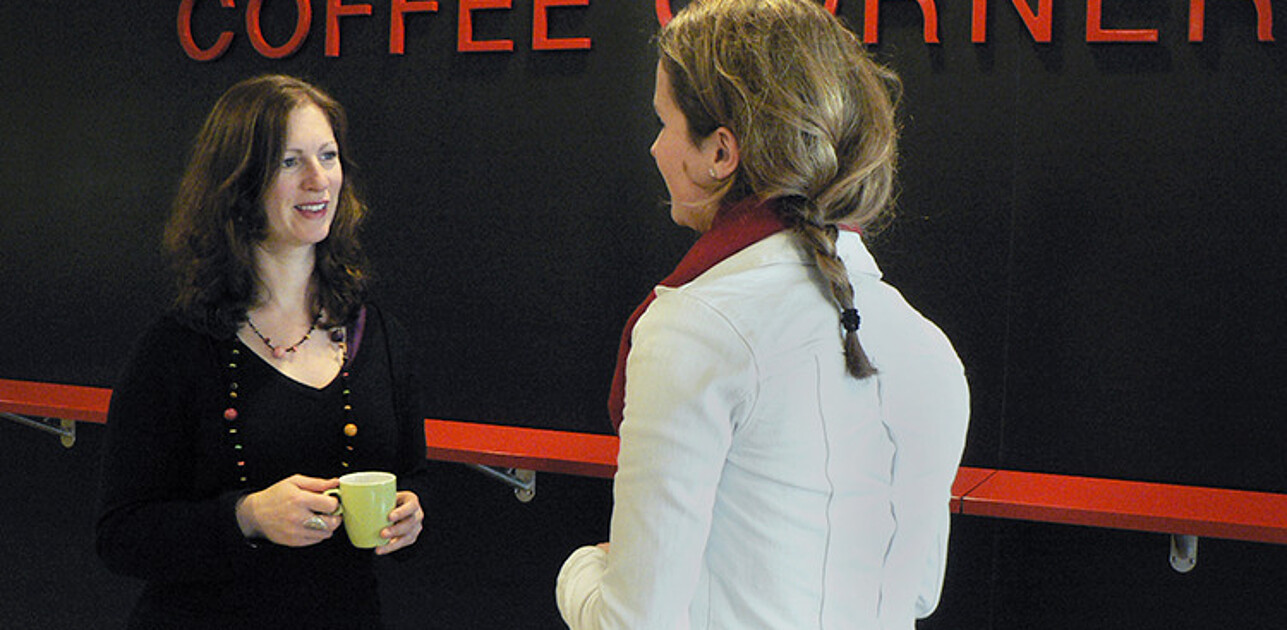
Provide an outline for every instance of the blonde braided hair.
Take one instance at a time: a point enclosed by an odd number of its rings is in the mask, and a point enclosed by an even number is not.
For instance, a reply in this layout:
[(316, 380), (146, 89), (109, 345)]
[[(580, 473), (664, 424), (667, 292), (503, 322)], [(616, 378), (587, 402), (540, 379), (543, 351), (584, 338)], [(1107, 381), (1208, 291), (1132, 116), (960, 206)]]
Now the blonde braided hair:
[(896, 74), (872, 60), (858, 37), (814, 0), (696, 0), (675, 15), (657, 37), (659, 52), (677, 103), (686, 118), (695, 144), (723, 126), (739, 140), (740, 165), (728, 183), (724, 203), (734, 203), (749, 196), (780, 200), (779, 208), (802, 244), (811, 251), (840, 315), (847, 372), (860, 379), (876, 373), (856, 334), (860, 322), (848, 273), (835, 248), (839, 224), (866, 230), (886, 216), (892, 203), (898, 132), (894, 112), (900, 84)]

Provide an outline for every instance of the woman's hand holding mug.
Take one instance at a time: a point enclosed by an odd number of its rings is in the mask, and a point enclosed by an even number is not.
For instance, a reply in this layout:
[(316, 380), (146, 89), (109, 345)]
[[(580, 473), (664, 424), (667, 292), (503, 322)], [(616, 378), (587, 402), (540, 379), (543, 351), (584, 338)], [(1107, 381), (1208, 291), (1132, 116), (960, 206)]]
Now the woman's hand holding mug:
[(293, 475), (261, 491), (247, 495), (238, 502), (236, 509), (237, 521), (245, 538), (264, 538), (276, 544), (293, 547), (309, 546), (330, 538), (343, 520), (340, 516), (331, 514), (338, 508), (338, 500), (324, 493), (339, 486), (339, 480), (313, 478), (300, 475)]
[(396, 496), (397, 507), (388, 515), (388, 521), (392, 524), (380, 531), (380, 536), (388, 540), (387, 544), (377, 547), (375, 553), (379, 555), (384, 555), (413, 544), (422, 530), (422, 523), (424, 514), (416, 494), (409, 491), (399, 491)]

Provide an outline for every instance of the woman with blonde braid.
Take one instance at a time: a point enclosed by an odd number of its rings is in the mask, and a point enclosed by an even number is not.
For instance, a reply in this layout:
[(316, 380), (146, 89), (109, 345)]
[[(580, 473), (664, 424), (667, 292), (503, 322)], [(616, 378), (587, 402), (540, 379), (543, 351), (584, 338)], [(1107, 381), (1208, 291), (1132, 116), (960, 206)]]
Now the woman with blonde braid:
[(668, 189), (673, 220), (703, 233), (692, 249), (627, 322), (609, 407), (621, 437), (609, 544), (580, 548), (563, 564), (555, 595), (569, 627), (646, 629), (707, 628), (910, 628), (936, 607), (943, 578), (948, 537), (950, 489), (963, 447), (970, 401), (962, 367), (946, 337), (886, 284), (858, 232), (884, 216), (890, 204), (897, 138), (892, 99), (898, 79), (870, 59), (857, 37), (813, 0), (694, 0), (661, 30), (654, 105), (663, 126), (651, 150)]

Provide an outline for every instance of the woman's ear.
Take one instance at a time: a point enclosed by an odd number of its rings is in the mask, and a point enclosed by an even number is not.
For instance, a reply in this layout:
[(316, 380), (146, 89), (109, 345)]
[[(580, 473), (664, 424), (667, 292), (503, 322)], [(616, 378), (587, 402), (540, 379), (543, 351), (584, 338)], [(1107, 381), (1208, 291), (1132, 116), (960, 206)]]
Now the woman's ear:
[(740, 163), (740, 151), (737, 139), (729, 128), (721, 126), (714, 131), (704, 142), (710, 165), (709, 173), (717, 180), (724, 181), (735, 173)]

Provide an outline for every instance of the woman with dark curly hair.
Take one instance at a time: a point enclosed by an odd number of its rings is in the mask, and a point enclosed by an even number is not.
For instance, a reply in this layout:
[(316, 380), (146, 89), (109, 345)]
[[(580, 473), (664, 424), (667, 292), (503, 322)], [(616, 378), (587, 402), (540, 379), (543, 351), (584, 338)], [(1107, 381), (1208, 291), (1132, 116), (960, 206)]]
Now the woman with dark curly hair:
[(335, 497), (327, 494), (343, 474), (370, 469), (396, 473), (399, 492), (374, 555), (385, 555), (413, 544), (421, 531), (427, 471), (422, 422), (407, 334), (368, 300), (367, 262), (356, 235), (367, 211), (346, 175), (346, 118), (340, 104), (316, 86), (288, 76), (268, 75), (239, 82), (220, 97), (196, 138), (164, 238), (176, 270), (178, 290), (172, 310), (153, 324), (138, 342), (114, 392), (109, 411), (102, 508), (97, 528), (98, 553), (112, 570), (148, 581), (129, 625), (135, 628), (328, 627), (379, 628), (381, 617), (371, 550), (355, 548), (338, 530), (344, 525)]
[(559, 573), (556, 594), (563, 617), (573, 629), (673, 630), (685, 628), (837, 628), (909, 630), (936, 606), (946, 558), (950, 489), (961, 456), (970, 406), (962, 367), (945, 335), (884, 282), (859, 230), (869, 232), (889, 210), (896, 159), (895, 75), (872, 60), (857, 37), (815, 0), (693, 0), (661, 30), (653, 105), (662, 125), (651, 150), (670, 196), (671, 219), (702, 234), (687, 255), (626, 324), (609, 408), (621, 436), (609, 545), (585, 546), (572, 554)]

